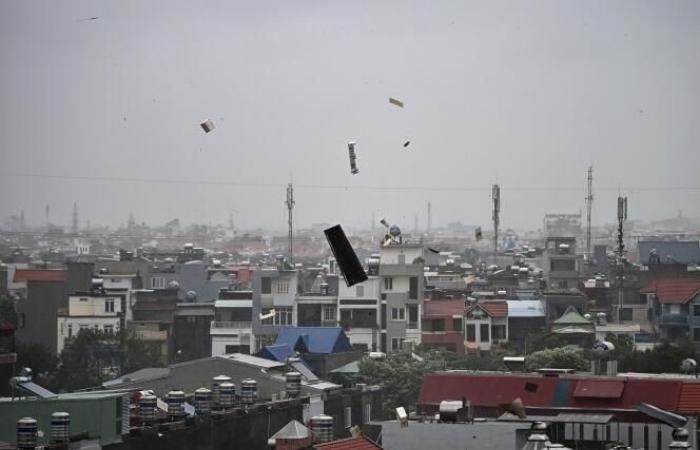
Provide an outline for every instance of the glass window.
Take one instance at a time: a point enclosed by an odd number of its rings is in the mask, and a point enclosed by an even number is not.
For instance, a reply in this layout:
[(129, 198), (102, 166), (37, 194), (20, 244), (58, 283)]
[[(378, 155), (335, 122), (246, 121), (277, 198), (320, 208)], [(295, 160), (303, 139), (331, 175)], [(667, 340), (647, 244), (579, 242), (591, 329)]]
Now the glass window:
[(293, 325), (293, 320), (292, 322), (293, 314), (293, 310), (291, 307), (287, 307), (281, 308), (276, 308), (275, 321), (275, 325), (281, 326), (282, 325)]
[(271, 292), (271, 278), (269, 277), (262, 277), (261, 280), (261, 293), (264, 294), (270, 294)]
[(288, 293), (289, 291), (289, 280), (287, 279), (278, 279), (277, 282), (277, 293)]
[(112, 325), (104, 325), (104, 332), (107, 334), (113, 334), (114, 330), (114, 326)]
[(432, 327), (433, 325), (433, 331), (445, 331), (445, 320), (443, 319), (434, 319), (433, 322)]
[(392, 341), (392, 351), (398, 351), (402, 349), (402, 345), (404, 341), (404, 338), (392, 338), (391, 343)]
[(469, 342), (474, 342), (476, 341), (475, 332), (475, 325), (473, 324), (467, 324), (466, 331), (466, 340)]
[(154, 289), (163, 289), (165, 286), (165, 281), (163, 277), (155, 277), (151, 278), (151, 288)]
[(389, 277), (385, 277), (384, 280), (384, 289), (387, 290), (393, 290), (393, 278)]
[(392, 320), (400, 321), (404, 321), (405, 319), (405, 308), (401, 307), (399, 308), (392, 308), (392, 313), (391, 311), (392, 316)]
[(700, 328), (693, 328), (693, 340), (697, 342), (700, 342)]
[(490, 329), (490, 325), (488, 324), (481, 324), (480, 327), (480, 341), (483, 342), (489, 342), (490, 340), (490, 335), (489, 331)]
[(700, 305), (693, 305), (693, 315), (696, 316), (700, 316)]
[(453, 331), (462, 331), (462, 319), (460, 318), (454, 318), (453, 321)]
[(418, 327), (418, 305), (408, 305), (408, 316), (409, 325), (408, 327), (412, 329), (417, 329)]
[(104, 306), (105, 312), (111, 313), (109, 312), (114, 312), (114, 299), (106, 299), (105, 302)]
[(335, 306), (324, 306), (324, 321), (328, 321), (327, 322), (336, 320), (336, 310)]
[(69, 338), (73, 336), (73, 328), (72, 324), (68, 324), (67, 331), (68, 329), (68, 336)]

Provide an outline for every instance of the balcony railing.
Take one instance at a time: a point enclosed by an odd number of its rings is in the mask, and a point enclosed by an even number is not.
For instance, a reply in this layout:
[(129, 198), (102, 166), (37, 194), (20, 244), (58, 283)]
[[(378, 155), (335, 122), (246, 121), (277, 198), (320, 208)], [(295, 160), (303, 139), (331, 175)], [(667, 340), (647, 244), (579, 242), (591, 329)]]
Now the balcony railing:
[(216, 329), (224, 330), (229, 329), (252, 329), (252, 322), (248, 321), (212, 321), (210, 326), (211, 330)]
[(663, 326), (688, 326), (688, 316), (683, 314), (662, 314), (659, 319), (659, 324)]

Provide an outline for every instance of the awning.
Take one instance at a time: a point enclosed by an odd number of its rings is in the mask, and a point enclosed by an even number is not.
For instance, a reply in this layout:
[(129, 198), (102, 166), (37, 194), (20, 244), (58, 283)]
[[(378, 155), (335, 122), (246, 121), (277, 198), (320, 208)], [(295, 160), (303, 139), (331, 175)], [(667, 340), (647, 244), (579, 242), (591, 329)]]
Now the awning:
[(625, 385), (624, 381), (600, 380), (578, 380), (573, 396), (581, 398), (619, 399), (622, 395)]

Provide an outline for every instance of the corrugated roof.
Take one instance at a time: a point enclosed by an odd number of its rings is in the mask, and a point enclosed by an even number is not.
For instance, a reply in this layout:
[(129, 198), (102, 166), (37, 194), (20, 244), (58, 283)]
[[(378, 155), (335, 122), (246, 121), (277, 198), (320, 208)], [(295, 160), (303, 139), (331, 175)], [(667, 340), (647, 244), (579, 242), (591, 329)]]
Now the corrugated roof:
[(700, 409), (700, 383), (684, 383), (682, 386), (678, 404), (678, 412), (683, 413), (697, 413)]
[(45, 269), (15, 269), (13, 281), (16, 282), (32, 281), (55, 282), (59, 282), (66, 281), (67, 277), (67, 271), (63, 270)]
[(252, 366), (268, 369), (272, 368), (285, 366), (285, 364), (267, 359), (245, 354), (239, 353), (232, 354), (215, 356), (219, 358), (227, 359), (239, 362)]
[(356, 436), (358, 437), (353, 437), (320, 444), (315, 444), (313, 448), (320, 450), (372, 450), (381, 449), (383, 448), (364, 436)]
[(592, 398), (617, 399), (621, 397), (625, 386), (624, 381), (604, 380), (581, 380), (577, 382), (576, 387), (573, 393), (573, 397)]
[(686, 278), (660, 278), (651, 282), (640, 291), (643, 293), (655, 293), (660, 303), (665, 304), (684, 304), (691, 300), (700, 290), (700, 279)]
[(662, 263), (671, 262), (670, 259), (674, 262), (685, 264), (696, 264), (700, 263), (700, 245), (698, 241), (643, 241), (639, 243), (639, 256), (641, 264), (648, 264), (650, 253), (654, 248)]
[(424, 304), (425, 309), (424, 316), (443, 316), (462, 315), (464, 314), (465, 306), (464, 300), (459, 299), (455, 300), (433, 300), (425, 301)]
[(294, 349), (299, 345), (303, 344), (309, 353), (322, 354), (328, 354), (341, 352), (352, 351), (352, 347), (346, 335), (341, 327), (292, 327), (289, 326), (281, 328), (274, 345), (285, 344)]
[(507, 300), (506, 302), (508, 306), (508, 317), (525, 318), (545, 317), (545, 312), (543, 303), (539, 300)]

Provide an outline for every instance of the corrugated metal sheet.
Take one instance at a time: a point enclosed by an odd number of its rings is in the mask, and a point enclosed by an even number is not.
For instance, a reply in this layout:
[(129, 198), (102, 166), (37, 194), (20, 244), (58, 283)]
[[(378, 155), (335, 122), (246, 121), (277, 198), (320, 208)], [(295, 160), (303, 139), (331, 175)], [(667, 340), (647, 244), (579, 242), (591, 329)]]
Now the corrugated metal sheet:
[(678, 412), (696, 415), (700, 413), (700, 383), (683, 383), (678, 402)]
[(576, 383), (576, 386), (573, 395), (575, 397), (609, 399), (619, 399), (622, 395), (625, 385), (624, 381), (600, 380), (581, 380)]
[(15, 269), (13, 282), (32, 281), (57, 282), (67, 281), (67, 271), (63, 270), (41, 269)]

